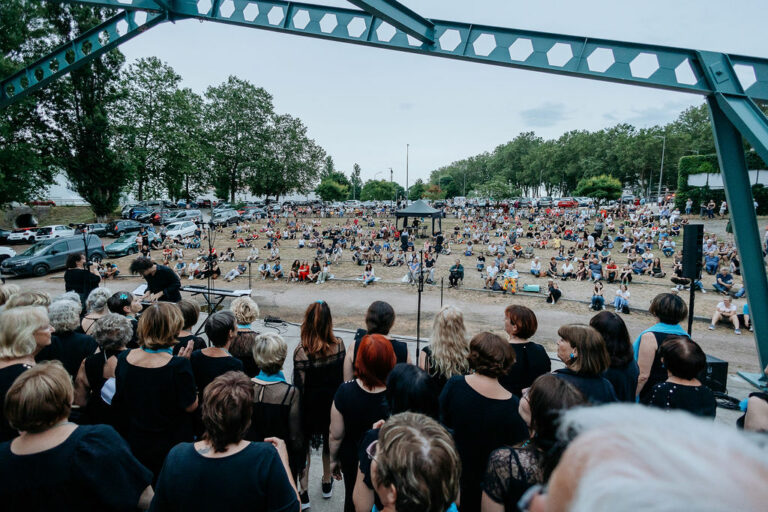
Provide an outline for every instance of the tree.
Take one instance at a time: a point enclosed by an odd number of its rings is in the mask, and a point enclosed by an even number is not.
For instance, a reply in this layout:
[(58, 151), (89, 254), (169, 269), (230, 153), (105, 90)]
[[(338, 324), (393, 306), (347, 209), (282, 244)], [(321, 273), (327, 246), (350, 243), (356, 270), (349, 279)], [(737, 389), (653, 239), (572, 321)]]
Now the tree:
[[(34, 198), (53, 182), (54, 171), (45, 157), (49, 150), (47, 138), (48, 126), (36, 105), (38, 101), (45, 93), (41, 91), (15, 103), (0, 112), (0, 207), (15, 201), (23, 202)], [(47, 31), (41, 22), (42, 9), (39, 3), (26, 0), (3, 0), (0, 4), (0, 76), (6, 77), (12, 74), (26, 62), (31, 61), (36, 54), (43, 53), (49, 48), (38, 43), (46, 38)]]
[(576, 194), (580, 196), (586, 196), (597, 200), (598, 204), (605, 200), (616, 200), (621, 196), (622, 190), (622, 184), (618, 179), (608, 175), (602, 174), (602, 175), (586, 178), (580, 180), (576, 189)]
[(415, 201), (423, 198), (427, 188), (425, 184), (422, 179), (417, 179), (415, 183), (411, 186), (408, 192), (408, 200)]
[[(275, 144), (274, 133), (270, 133), (270, 124), (273, 113), (272, 97), (265, 90), (237, 77), (231, 76), (222, 85), (209, 87), (205, 94), (207, 101), (205, 108), (205, 127), (210, 143), (209, 153), (212, 182), (218, 194), (227, 196), (234, 202), (236, 193), (243, 190), (248, 183), (252, 189), (264, 190), (260, 183), (259, 171), (278, 172), (275, 168), (280, 165), (264, 165), (268, 151), (267, 144)], [(275, 163), (273, 158), (268, 164)]]
[(398, 193), (399, 185), (385, 180), (368, 180), (362, 188), (360, 199), (364, 201), (387, 201), (394, 200)]
[(353, 166), (353, 170), (350, 177), (350, 183), (351, 187), (350, 196), (351, 199), (356, 199), (360, 194), (363, 183), (361, 177), (361, 168), (356, 162)]
[(208, 163), (208, 146), (203, 127), (204, 107), (202, 98), (189, 89), (182, 89), (174, 92), (170, 102), (166, 150), (161, 171), (169, 197), (175, 200), (181, 198), (189, 200), (206, 191), (211, 186), (206, 171)]
[(315, 193), (324, 201), (342, 201), (348, 197), (348, 186), (339, 183), (330, 177), (325, 177), (315, 189)]
[[(95, 59), (88, 64), (73, 71), (66, 77), (54, 83), (40, 108), (45, 109), (51, 127), (52, 139), (52, 153), (56, 163), (62, 168), (75, 191), (89, 203), (97, 218), (103, 220), (119, 205), (120, 197), (130, 177), (130, 167), (121, 154), (114, 150), (115, 130), (110, 117), (122, 93), (118, 80), (120, 69), (124, 61), (123, 55), (114, 50)], [(114, 14), (114, 10), (101, 8), (45, 3), (46, 20), (53, 27), (51, 40), (59, 44), (72, 39)]]
[(423, 197), (431, 200), (444, 199), (446, 194), (440, 187), (439, 185), (430, 185), (427, 189), (423, 196)]
[(333, 159), (330, 155), (327, 155), (323, 164), (323, 167), (321, 171), (320, 178), (322, 180), (336, 174), (335, 165)]
[(519, 194), (519, 190), (512, 187), (509, 183), (505, 182), (503, 177), (497, 176), (490, 181), (480, 186), (474, 190), (481, 196), (491, 198), (495, 200), (499, 200), (515, 196)]
[(325, 152), (313, 140), (308, 138), (306, 134), (307, 129), (300, 120), (289, 115), (274, 115), (269, 134), (269, 139), (266, 149), (266, 153), (258, 163), (259, 172), (248, 178), (249, 189), (256, 195), (273, 195), (277, 198), (293, 191), (307, 193), (313, 189), (325, 158)]
[(169, 143), (180, 134), (171, 133), (171, 127), (178, 127), (178, 124), (171, 125), (171, 111), (174, 107), (175, 94), (182, 78), (170, 66), (155, 57), (141, 58), (131, 65), (123, 75), (121, 83), (124, 93), (117, 105), (116, 116), (119, 149), (123, 152), (133, 171), (132, 177), (137, 200), (144, 200), (147, 193), (151, 197), (165, 195), (168, 181), (179, 181), (174, 172), (177, 168), (168, 166), (166, 160), (169, 156)]

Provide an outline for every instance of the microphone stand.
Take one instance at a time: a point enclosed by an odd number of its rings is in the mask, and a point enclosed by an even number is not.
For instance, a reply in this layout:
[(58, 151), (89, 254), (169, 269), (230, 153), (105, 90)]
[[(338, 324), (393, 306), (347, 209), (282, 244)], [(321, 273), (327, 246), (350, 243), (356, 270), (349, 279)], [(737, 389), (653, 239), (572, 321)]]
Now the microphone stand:
[(420, 257), (420, 261), (417, 290), (418, 294), (417, 313), (417, 347), (416, 360), (417, 362), (419, 357), (420, 351), (420, 328), (421, 306), (421, 300), (422, 294), (424, 287), (423, 264), (423, 250), (419, 250)]

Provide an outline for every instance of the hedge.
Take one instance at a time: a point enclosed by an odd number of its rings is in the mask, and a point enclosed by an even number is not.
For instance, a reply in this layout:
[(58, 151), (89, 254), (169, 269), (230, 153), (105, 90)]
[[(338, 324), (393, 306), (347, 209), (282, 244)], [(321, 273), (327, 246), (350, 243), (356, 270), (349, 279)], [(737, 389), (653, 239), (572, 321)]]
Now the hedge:
[[(698, 213), (701, 202), (713, 199), (717, 204), (718, 208), (721, 201), (726, 200), (725, 189), (711, 189), (707, 187), (692, 187), (688, 185), (688, 176), (692, 174), (709, 173), (720, 173), (719, 164), (716, 153), (707, 155), (695, 155), (682, 157), (679, 162), (678, 187), (676, 192), (675, 205), (683, 212), (688, 198), (693, 199), (693, 213)], [(762, 215), (768, 214), (768, 189), (764, 186), (759, 184), (752, 186), (752, 193), (754, 198), (758, 203), (757, 214)], [(755, 152), (746, 152), (747, 169), (768, 169), (768, 167)]]

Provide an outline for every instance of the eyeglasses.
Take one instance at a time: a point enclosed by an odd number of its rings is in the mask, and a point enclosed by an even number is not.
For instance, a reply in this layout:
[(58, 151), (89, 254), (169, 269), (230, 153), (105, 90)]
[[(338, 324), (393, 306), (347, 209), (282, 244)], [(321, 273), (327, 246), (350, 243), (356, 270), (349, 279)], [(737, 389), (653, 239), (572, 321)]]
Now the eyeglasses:
[(365, 451), (366, 454), (370, 460), (378, 462), (376, 458), (378, 447), (378, 439), (370, 444), (369, 444)]

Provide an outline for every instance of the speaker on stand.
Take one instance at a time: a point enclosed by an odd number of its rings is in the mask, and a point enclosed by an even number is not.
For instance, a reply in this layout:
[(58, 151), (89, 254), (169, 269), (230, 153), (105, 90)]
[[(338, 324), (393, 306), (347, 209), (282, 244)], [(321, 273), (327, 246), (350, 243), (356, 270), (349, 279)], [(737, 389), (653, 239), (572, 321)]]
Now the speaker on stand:
[(688, 318), (688, 333), (690, 337), (692, 333), (692, 324), (694, 315), (695, 281), (700, 280), (703, 264), (703, 224), (689, 224), (684, 226), (683, 248), (682, 255), (683, 277), (690, 279), (689, 313)]

